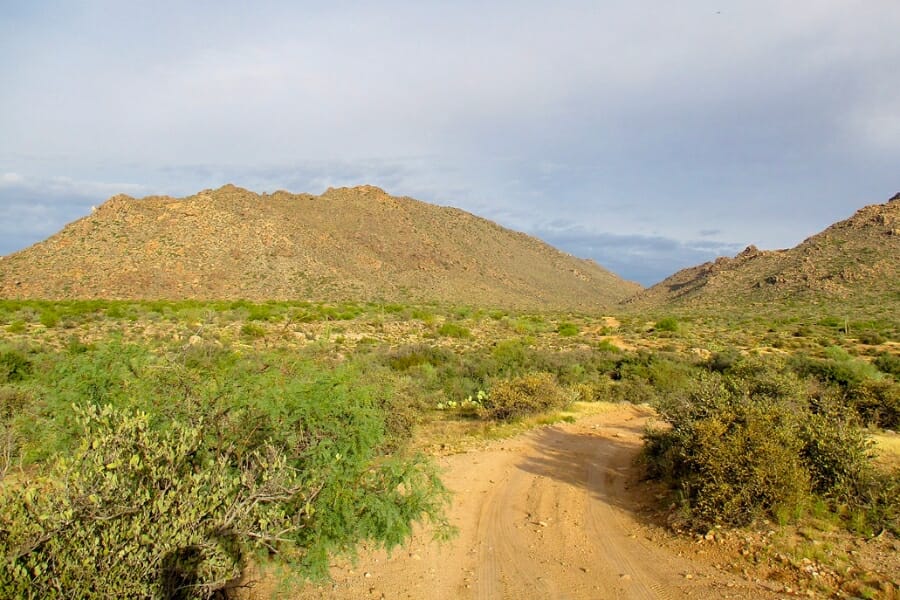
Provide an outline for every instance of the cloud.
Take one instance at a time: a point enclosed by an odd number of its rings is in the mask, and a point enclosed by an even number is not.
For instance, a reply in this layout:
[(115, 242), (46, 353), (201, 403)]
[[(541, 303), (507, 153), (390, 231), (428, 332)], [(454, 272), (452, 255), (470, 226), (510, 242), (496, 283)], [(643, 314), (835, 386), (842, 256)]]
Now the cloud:
[(54, 233), (67, 223), (89, 214), (91, 205), (97, 205), (110, 196), (119, 193), (140, 194), (145, 188), (139, 184), (111, 183), (93, 181), (81, 181), (65, 177), (36, 178), (8, 172), (0, 176), (0, 254), (6, 254), (37, 242)]
[(584, 231), (573, 227), (565, 230), (534, 231), (530, 232), (551, 244), (578, 257), (590, 258), (616, 273), (647, 286), (657, 283), (680, 269), (703, 263), (721, 256), (732, 256), (741, 250), (741, 245), (703, 240), (682, 241), (659, 236), (630, 235)]
[(430, 202), (457, 206), (516, 229), (560, 234), (575, 226), (592, 240), (569, 240), (626, 276), (646, 281), (731, 246), (789, 247), (864, 204), (881, 201), (897, 191), (896, 165), (900, 163), (900, 3), (761, 0), (605, 3), (577, 0), (555, 4), (526, 0), (489, 3), (301, 3), (270, 1), (258, 5), (200, 0), (187, 4), (165, 0), (146, 4), (104, 2), (60, 3), (50, 12), (13, 4), (0, 9), (0, 208), (13, 219), (27, 207), (46, 206), (44, 217), (30, 216), (23, 230), (50, 231), (113, 193), (185, 195), (231, 182), (259, 191), (278, 189), (319, 193), (329, 186), (365, 183)]

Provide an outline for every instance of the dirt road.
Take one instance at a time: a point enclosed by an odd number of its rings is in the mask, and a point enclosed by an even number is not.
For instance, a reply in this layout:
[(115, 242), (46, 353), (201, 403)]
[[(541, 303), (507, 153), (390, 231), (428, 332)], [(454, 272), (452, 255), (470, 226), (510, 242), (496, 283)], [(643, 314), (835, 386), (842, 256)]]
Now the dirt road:
[(636, 483), (633, 461), (640, 447), (640, 437), (650, 411), (625, 404), (602, 413), (585, 417), (574, 423), (544, 428), (485, 449), (443, 458), (444, 481), (455, 493), (450, 515), (460, 534), (443, 545), (432, 542), (425, 531), (390, 556), (382, 552), (364, 553), (357, 564), (334, 567), (332, 583), (304, 589), (301, 598), (477, 599), (734, 598), (777, 598), (765, 588), (704, 562), (682, 556), (677, 544), (658, 543), (659, 529), (646, 522), (639, 509), (647, 488)]

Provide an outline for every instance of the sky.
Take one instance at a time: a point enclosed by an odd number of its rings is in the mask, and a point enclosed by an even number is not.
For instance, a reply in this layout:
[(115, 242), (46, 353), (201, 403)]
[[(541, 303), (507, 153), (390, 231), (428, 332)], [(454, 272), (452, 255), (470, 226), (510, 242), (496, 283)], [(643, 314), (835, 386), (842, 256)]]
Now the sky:
[(571, 254), (596, 261), (624, 277), (648, 286), (683, 268), (755, 245), (765, 249), (790, 247), (863, 206), (888, 200), (900, 187), (900, 0), (754, 0), (610, 1), (382, 2), (91, 1), (0, 0), (0, 254), (7, 254), (46, 238), (115, 194), (184, 196), (230, 183), (256, 191), (324, 192), (330, 186), (369, 184), (435, 204), (455, 206), (541, 238)]

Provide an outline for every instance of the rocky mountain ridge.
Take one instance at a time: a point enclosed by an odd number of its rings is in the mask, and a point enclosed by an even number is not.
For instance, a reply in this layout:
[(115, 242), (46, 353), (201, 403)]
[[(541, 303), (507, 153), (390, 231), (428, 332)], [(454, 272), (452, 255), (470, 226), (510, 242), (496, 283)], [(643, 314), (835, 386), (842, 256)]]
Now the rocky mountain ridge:
[(732, 305), (750, 302), (779, 302), (797, 300), (841, 300), (884, 297), (900, 290), (900, 193), (885, 203), (865, 206), (849, 218), (834, 224), (791, 249), (766, 251), (750, 246), (733, 258), (722, 257), (695, 267), (684, 269), (626, 301), (627, 306), (642, 308), (673, 306), (701, 306)]
[(512, 231), (459, 209), (435, 206), (406, 197), (394, 197), (373, 186), (330, 189), (320, 196), (283, 192), (259, 194), (231, 185), (182, 198), (159, 196), (136, 199), (123, 195), (114, 196), (91, 213), (42, 242), (0, 260), (0, 298), (227, 299), (269, 299), (440, 302), (475, 305), (584, 310), (611, 306), (641, 289), (590, 261), (576, 258), (522, 233)]

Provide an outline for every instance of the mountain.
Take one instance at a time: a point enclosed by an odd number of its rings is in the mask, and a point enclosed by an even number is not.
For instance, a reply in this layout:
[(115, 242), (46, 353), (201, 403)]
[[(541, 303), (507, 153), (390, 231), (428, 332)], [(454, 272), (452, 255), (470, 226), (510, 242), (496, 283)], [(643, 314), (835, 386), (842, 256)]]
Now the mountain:
[(627, 300), (626, 304), (635, 308), (650, 308), (668, 306), (700, 307), (705, 306), (736, 306), (747, 303), (766, 303), (790, 301), (824, 301), (831, 300), (876, 301), (896, 295), (900, 288), (900, 193), (886, 203), (867, 206), (859, 210), (850, 218), (835, 224), (788, 250), (762, 251), (752, 245), (733, 258), (723, 258), (681, 271)]
[(404, 197), (393, 197), (373, 186), (331, 189), (319, 196), (281, 192), (261, 195), (230, 185), (181, 199), (159, 196), (136, 199), (123, 195), (114, 196), (85, 217), (69, 225), (45, 241), (0, 259), (0, 298), (225, 299), (274, 299), (438, 302), (523, 308), (594, 309), (610, 306), (637, 292), (641, 287), (618, 277), (593, 262), (572, 257), (534, 238), (454, 208), (440, 207)]

